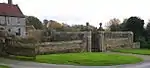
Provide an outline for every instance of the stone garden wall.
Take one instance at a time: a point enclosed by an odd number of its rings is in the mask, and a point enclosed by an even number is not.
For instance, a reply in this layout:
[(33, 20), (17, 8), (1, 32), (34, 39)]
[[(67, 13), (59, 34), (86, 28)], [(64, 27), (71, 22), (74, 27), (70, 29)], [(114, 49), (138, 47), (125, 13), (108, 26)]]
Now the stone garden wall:
[(86, 52), (87, 51), (86, 44), (86, 43), (81, 40), (75, 40), (77, 41), (73, 41), (61, 42), (52, 42), (46, 43), (38, 44), (39, 48), (39, 54), (46, 54), (59, 53), (68, 53), (81, 52)]
[(140, 42), (134, 42), (133, 44), (133, 48), (134, 48), (137, 49), (135, 48), (140, 48)]
[[(82, 52), (91, 52), (92, 48), (92, 46), (98, 46), (99, 47), (95, 47), (99, 49), (98, 51), (106, 51), (114, 49), (127, 48), (138, 48), (140, 47), (140, 43), (136, 42), (135, 44), (133, 41), (133, 33), (131, 32), (107, 32), (101, 31), (96, 33), (92, 39), (90, 37), (94, 35), (90, 32), (92, 31), (89, 31), (85, 32), (53, 32), (51, 35), (51, 41), (49, 42), (42, 42), (34, 44), (33, 43), (29, 44), (25, 44), (19, 43), (16, 41), (14, 41), (18, 43), (11, 43), (11, 40), (10, 43), (12, 44), (7, 44), (6, 52), (12, 54), (17, 55), (30, 56), (34, 56), (38, 54), (44, 54), (61, 53), (65, 53)], [(93, 45), (90, 43), (93, 42), (98, 44)], [(37, 36), (36, 34), (35, 36)], [(1, 52), (1, 48), (0, 50)], [(94, 39), (96, 40), (93, 40)]]
[(86, 51), (91, 52), (91, 32), (53, 32), (51, 35), (52, 42), (47, 42), (39, 44), (38, 43), (39, 48), (39, 52), (40, 54), (55, 53), (64, 53), (79, 52), (84, 52)]
[[(23, 56), (34, 57), (38, 54), (45, 54), (60, 53), (66, 53), (81, 52), (91, 52), (91, 32), (54, 32), (51, 39), (52, 39), (52, 42), (47, 42), (31, 43), (21, 43), (16, 40), (10, 39), (8, 39), (5, 45), (6, 45), (5, 49), (5, 53), (9, 54), (7, 55), (12, 55)], [(0, 47), (0, 54), (1, 56), (1, 51), (3, 47)]]
[(27, 44), (17, 43), (13, 44), (15, 45), (10, 44), (6, 46), (8, 47), (5, 47), (5, 52), (10, 55), (23, 56), (31, 57), (35, 57), (38, 53), (38, 49), (39, 47), (37, 45), (33, 44)]
[(85, 36), (91, 35), (88, 33), (90, 32), (53, 32), (51, 36), (52, 36), (52, 41), (55, 41), (53, 42), (58, 41), (66, 41), (79, 40), (83, 40)]
[(133, 33), (131, 32), (99, 32), (99, 37), (98, 35), (99, 39), (99, 43), (100, 49), (101, 51), (105, 51), (114, 49), (129, 48), (133, 48), (133, 46), (136, 47), (136, 44), (133, 44)]
[(37, 40), (37, 41), (41, 41), (42, 35), (43, 30), (31, 30), (27, 32), (27, 38), (33, 38)]

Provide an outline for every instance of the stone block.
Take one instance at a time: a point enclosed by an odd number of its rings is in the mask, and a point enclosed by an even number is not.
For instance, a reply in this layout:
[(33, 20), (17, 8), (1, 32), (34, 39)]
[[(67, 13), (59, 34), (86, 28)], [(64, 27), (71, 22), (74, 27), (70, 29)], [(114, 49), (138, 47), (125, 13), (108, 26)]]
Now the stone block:
[(134, 47), (131, 47), (136, 49), (140, 48), (140, 42), (134, 42), (132, 46)]

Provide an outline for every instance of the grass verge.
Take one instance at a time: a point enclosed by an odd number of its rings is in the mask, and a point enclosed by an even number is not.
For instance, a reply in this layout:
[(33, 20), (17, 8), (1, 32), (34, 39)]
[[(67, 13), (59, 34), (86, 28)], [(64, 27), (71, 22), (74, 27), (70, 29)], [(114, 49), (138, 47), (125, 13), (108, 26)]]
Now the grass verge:
[(117, 50), (112, 50), (115, 52), (128, 53), (137, 54), (146, 55), (150, 55), (150, 50), (146, 49), (119, 49)]
[(115, 65), (128, 64), (132, 64), (137, 63), (142, 61), (142, 59), (134, 56), (121, 55), (117, 54), (113, 54), (99, 53), (69, 53), (65, 54), (59, 54), (43, 55), (38, 55), (35, 60), (30, 60), (33, 58), (19, 56), (15, 57), (16, 59), (21, 60), (25, 60), (29, 61), (29, 60), (31, 61), (43, 63), (55, 64), (59, 64), (72, 65), (87, 66), (108, 66)]
[(10, 67), (2, 65), (0, 65), (0, 68), (10, 68)]

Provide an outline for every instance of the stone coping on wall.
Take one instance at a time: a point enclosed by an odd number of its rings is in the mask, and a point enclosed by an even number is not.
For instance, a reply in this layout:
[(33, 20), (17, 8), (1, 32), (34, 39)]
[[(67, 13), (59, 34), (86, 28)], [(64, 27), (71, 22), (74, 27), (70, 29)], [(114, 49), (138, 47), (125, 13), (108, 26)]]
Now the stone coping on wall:
[(54, 32), (57, 33), (86, 33), (90, 31), (86, 31), (78, 32), (63, 32), (59, 31), (61, 32)]
[(118, 38), (112, 39), (114, 38), (110, 38), (106, 40), (113, 40), (111, 41), (116, 40), (127, 40), (129, 38)]
[(128, 33), (126, 34), (130, 33), (133, 34), (133, 32), (131, 31), (113, 31), (115, 32), (111, 31), (97, 31), (100, 33)]

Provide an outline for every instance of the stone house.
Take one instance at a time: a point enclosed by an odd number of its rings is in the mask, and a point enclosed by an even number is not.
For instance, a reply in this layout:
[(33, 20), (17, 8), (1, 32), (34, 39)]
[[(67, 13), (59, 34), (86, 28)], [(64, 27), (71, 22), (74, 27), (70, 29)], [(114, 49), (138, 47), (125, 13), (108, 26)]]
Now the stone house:
[(8, 3), (0, 3), (0, 26), (3, 26), (8, 32), (17, 36), (24, 37), (26, 36), (26, 31), (25, 16), (24, 15), (17, 4), (16, 5), (12, 3), (12, 0), (8, 0)]

